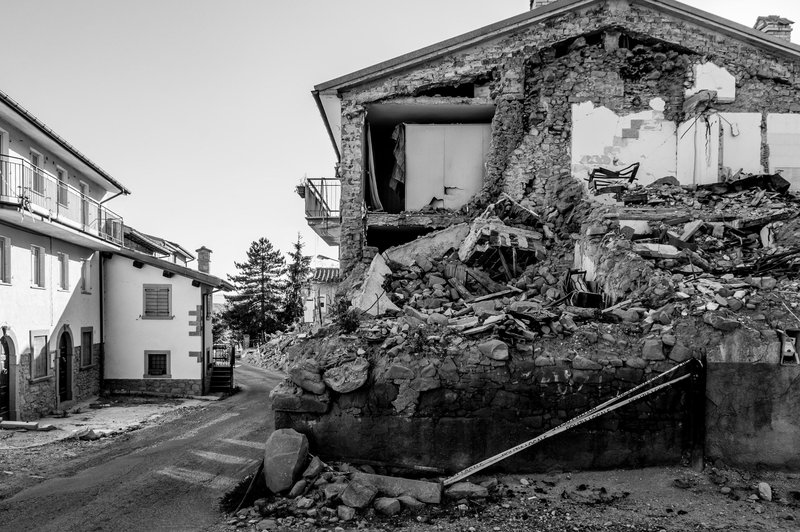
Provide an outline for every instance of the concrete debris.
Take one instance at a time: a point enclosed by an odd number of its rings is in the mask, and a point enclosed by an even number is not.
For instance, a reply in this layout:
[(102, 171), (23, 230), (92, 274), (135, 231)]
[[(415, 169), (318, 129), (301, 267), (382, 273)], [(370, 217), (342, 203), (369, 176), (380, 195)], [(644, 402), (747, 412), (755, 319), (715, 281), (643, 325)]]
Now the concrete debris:
[(341, 495), (341, 499), (344, 504), (352, 508), (360, 509), (369, 506), (378, 493), (378, 489), (359, 478), (353, 478)]
[(382, 255), (378, 254), (374, 258), (368, 270), (361, 288), (357, 290), (351, 301), (353, 307), (373, 316), (379, 316), (391, 311), (399, 311), (399, 309), (388, 297), (383, 289), (384, 280), (391, 272)]
[(380, 497), (375, 500), (373, 506), (379, 514), (389, 517), (400, 513), (401, 509), (401, 504), (398, 499), (389, 497)]
[(321, 394), (325, 392), (326, 386), (324, 382), (319, 368), (314, 364), (306, 361), (303, 364), (292, 367), (289, 371), (289, 379), (303, 389), (314, 394)]
[(372, 486), (381, 493), (385, 494), (392, 497), (399, 497), (405, 495), (410, 496), (419, 501), (430, 504), (439, 504), (441, 501), (441, 485), (437, 483), (408, 479), (400, 477), (395, 477), (363, 473), (355, 473), (354, 479), (358, 479), (361, 483)]
[(468, 482), (458, 482), (447, 488), (445, 495), (449, 498), (454, 500), (465, 499), (485, 498), (489, 496), (488, 488)]
[(266, 443), (264, 454), (264, 478), (268, 489), (273, 493), (281, 493), (291, 489), (305, 466), (308, 453), (308, 438), (292, 429), (278, 429), (271, 434)]

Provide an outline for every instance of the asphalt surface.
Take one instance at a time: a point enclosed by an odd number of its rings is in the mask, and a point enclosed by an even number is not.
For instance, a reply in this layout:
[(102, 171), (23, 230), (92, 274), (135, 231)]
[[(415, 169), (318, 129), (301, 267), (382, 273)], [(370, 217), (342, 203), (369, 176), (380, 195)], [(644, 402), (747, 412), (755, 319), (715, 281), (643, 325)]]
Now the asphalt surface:
[(268, 402), (269, 391), (281, 380), (280, 376), (255, 367), (245, 365), (236, 368), (235, 378), (242, 391), (222, 401), (212, 402), (173, 421), (131, 433), (131, 437), (103, 449), (88, 461), (84, 458), (76, 470), (64, 469), (64, 476), (44, 481), (0, 502), (0, 530), (17, 532), (26, 531), (197, 531), (212, 527), (220, 518), (218, 503), (220, 497), (258, 467), (267, 435), (272, 431), (274, 422)]

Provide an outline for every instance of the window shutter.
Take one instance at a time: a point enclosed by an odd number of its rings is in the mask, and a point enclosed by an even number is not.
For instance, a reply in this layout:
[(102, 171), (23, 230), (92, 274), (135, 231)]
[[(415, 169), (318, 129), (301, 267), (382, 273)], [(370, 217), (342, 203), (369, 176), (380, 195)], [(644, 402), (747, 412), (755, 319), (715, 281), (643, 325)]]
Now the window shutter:
[(69, 275), (69, 256), (66, 252), (62, 255), (63, 259), (63, 287), (66, 291), (70, 288)]
[(39, 281), (38, 285), (43, 287), (45, 284), (45, 261), (44, 252), (43, 248), (39, 248), (38, 261), (38, 277)]
[(0, 282), (11, 283), (11, 265), (10, 258), (11, 260), (10, 238), (6, 237), (0, 238), (2, 247), (2, 262), (0, 265)]
[(148, 317), (170, 317), (170, 287), (144, 287), (144, 315)]

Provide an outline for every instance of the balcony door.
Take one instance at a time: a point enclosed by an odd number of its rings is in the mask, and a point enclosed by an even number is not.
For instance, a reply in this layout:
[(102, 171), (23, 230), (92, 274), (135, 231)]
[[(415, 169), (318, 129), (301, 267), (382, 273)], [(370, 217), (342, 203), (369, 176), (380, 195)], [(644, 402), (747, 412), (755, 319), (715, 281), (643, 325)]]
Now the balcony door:
[[(44, 195), (44, 176), (41, 169), (42, 165), (42, 155), (32, 150), (31, 152), (32, 176), (30, 187), (33, 193), (34, 193), (40, 197)], [(41, 203), (40, 199), (37, 203)]]
[(9, 186), (10, 178), (9, 174), (10, 170), (9, 165), (9, 160), (7, 159), (8, 151), (8, 134), (5, 130), (0, 130), (0, 196), (10, 196)]
[(87, 199), (88, 193), (88, 187), (85, 183), (81, 182), (80, 184), (81, 204), (81, 223), (84, 229), (87, 229), (89, 224), (89, 204)]

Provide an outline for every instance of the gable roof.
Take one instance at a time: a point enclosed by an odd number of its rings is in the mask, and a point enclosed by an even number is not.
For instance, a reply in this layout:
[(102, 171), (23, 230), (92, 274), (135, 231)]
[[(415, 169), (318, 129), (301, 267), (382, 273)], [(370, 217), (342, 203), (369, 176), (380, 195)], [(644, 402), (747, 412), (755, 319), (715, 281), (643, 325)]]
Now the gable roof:
[[(606, 0), (559, 0), (552, 3), (466, 33), (316, 85), (313, 92), (316, 97), (319, 92), (348, 89), (419, 65), (518, 30), (569, 11), (605, 1)], [(631, 4), (641, 4), (725, 33), (770, 50), (788, 53), (800, 57), (800, 46), (713, 14), (673, 0), (629, 0)]]
[(218, 288), (224, 291), (232, 291), (236, 289), (231, 283), (215, 276), (201, 272), (140, 252), (125, 248), (113, 252), (114, 253), (152, 266), (158, 268), (183, 276), (214, 288)]
[(0, 101), (22, 118), (52, 140), (95, 172), (106, 181), (115, 187), (123, 194), (127, 195), (131, 192), (98, 165), (93, 162), (51, 129), (21, 105), (5, 93), (0, 90)]

